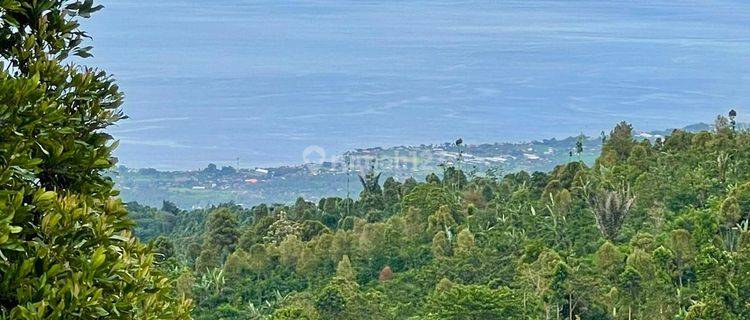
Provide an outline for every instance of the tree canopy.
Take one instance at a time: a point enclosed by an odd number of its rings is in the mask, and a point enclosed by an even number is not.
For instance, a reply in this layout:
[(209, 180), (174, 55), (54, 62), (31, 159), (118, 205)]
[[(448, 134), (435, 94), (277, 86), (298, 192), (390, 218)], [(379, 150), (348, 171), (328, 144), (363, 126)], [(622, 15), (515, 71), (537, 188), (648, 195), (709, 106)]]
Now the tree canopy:
[[(368, 187), (357, 199), (321, 198), (316, 206), (300, 198), (293, 204), (260, 205), (249, 209), (231, 205), (177, 213), (170, 229), (153, 228), (153, 224), (174, 213), (133, 206), (141, 230), (161, 230), (174, 245), (173, 259), (198, 306), (192, 314), (199, 319), (212, 319), (215, 310), (233, 310), (227, 319), (288, 319), (304, 314), (308, 319), (494, 319), (743, 319), (750, 317), (748, 285), (750, 239), (747, 204), (750, 176), (750, 132), (719, 129), (713, 132), (676, 131), (662, 138), (636, 139), (629, 124), (621, 122), (605, 140), (602, 156), (590, 167), (575, 158), (549, 172), (465, 175), (459, 168), (448, 167), (420, 182), (412, 178), (402, 183), (390, 178), (376, 188), (378, 174), (372, 171), (362, 179)], [(208, 269), (196, 263), (207, 250), (212, 253), (227, 252)], [(137, 212), (152, 212), (147, 218)], [(159, 248), (167, 247), (159, 237)]]

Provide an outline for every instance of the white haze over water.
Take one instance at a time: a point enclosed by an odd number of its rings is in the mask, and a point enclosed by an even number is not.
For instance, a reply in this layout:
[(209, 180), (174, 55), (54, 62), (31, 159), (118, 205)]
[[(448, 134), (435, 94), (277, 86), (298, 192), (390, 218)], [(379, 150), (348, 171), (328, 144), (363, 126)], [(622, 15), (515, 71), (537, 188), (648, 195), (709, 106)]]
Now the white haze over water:
[(461, 137), (468, 143), (529, 140), (608, 131), (617, 121), (628, 120), (640, 129), (661, 129), (710, 120), (736, 105), (744, 122), (750, 101), (750, 2), (738, 1), (278, 1), (103, 0), (106, 8), (84, 24), (94, 38), (94, 57), (86, 62), (114, 73), (126, 95), (125, 112), (131, 117), (109, 131), (122, 142), (117, 154), (122, 165), (168, 169), (196, 169), (209, 163), (234, 164), (239, 156), (242, 167), (301, 163), (303, 150), (310, 145), (322, 146), (330, 155), (358, 147), (443, 143)]

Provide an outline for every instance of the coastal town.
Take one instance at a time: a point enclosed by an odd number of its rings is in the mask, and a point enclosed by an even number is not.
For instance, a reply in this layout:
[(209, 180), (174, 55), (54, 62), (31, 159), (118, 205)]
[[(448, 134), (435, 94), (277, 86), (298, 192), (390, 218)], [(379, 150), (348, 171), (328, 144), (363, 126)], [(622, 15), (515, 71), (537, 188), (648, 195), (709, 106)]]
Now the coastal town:
[[(523, 170), (530, 172), (548, 170), (559, 164), (571, 161), (590, 162), (600, 151), (601, 142), (599, 138), (590, 137), (586, 138), (571, 137), (564, 139), (553, 139), (521, 143), (467, 144), (446, 143), (439, 145), (402, 146), (386, 148), (379, 147), (353, 150), (336, 157), (333, 161), (315, 162), (296, 165), (265, 168), (238, 168), (234, 166), (210, 164), (203, 169), (186, 171), (161, 171), (154, 169), (137, 169), (121, 166), (111, 173), (124, 199), (138, 199), (142, 202), (156, 206), (166, 199), (184, 208), (198, 208), (229, 201), (249, 207), (262, 202), (290, 202), (301, 196), (309, 200), (315, 200), (325, 195), (349, 196), (358, 194), (361, 189), (356, 175), (372, 170), (380, 171), (385, 178), (391, 176), (398, 180), (414, 177), (420, 180), (432, 172), (440, 174), (445, 166), (458, 166), (468, 175), (484, 175), (489, 170), (499, 174)], [(581, 153), (575, 151), (578, 140), (582, 142)]]

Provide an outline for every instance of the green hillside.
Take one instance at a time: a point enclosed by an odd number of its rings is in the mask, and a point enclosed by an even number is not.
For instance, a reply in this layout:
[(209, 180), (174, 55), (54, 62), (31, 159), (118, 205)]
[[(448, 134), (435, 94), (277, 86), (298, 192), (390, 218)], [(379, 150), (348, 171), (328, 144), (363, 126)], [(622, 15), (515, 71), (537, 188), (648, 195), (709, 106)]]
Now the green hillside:
[(160, 210), (128, 204), (140, 235), (153, 240), (156, 251), (163, 254), (161, 265), (173, 275), (180, 293), (194, 299), (196, 319), (503, 319), (747, 319), (750, 315), (750, 289), (748, 285), (750, 238), (750, 133), (734, 130), (720, 121), (717, 131), (693, 133), (676, 129), (665, 139), (635, 140), (630, 126), (622, 122), (607, 136), (600, 156), (591, 167), (575, 160), (546, 172), (520, 172), (498, 177), (488, 175), (471, 178), (453, 167), (447, 167), (441, 177), (431, 175), (421, 182), (409, 179), (401, 183), (372, 172), (363, 178), (363, 190), (355, 200), (328, 197), (314, 203), (300, 199), (293, 205), (259, 205), (247, 210), (230, 204), (197, 211), (181, 211), (168, 203)]

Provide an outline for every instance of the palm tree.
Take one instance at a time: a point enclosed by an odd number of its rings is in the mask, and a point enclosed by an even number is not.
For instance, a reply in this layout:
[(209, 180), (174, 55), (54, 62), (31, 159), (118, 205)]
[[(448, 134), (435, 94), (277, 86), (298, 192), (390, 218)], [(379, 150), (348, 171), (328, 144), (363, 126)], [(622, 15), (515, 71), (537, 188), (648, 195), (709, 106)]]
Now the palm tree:
[(729, 113), (730, 125), (733, 131), (736, 129), (736, 123), (735, 119), (737, 115), (737, 112), (733, 109), (729, 111)]
[(577, 138), (576, 145), (576, 154), (577, 154), (579, 158), (579, 162), (583, 161), (582, 160), (582, 155), (584, 148), (585, 135), (583, 133)]
[(589, 203), (594, 213), (598, 228), (604, 237), (613, 242), (617, 236), (635, 200), (635, 196), (632, 195), (629, 188), (624, 188), (617, 190), (611, 190), (603, 189), (597, 192), (592, 193), (589, 198)]

